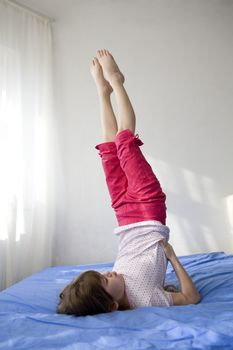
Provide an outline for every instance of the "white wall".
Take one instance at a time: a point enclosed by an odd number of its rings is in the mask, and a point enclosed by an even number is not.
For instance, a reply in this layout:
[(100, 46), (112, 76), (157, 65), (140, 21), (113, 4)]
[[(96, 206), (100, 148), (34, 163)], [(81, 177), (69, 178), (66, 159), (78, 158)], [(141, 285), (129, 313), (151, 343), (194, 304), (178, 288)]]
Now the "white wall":
[(110, 202), (100, 161), (94, 146), (102, 141), (99, 117), (99, 108), (95, 85), (89, 72), (89, 63), (99, 48), (106, 48), (112, 52), (126, 77), (125, 85), (137, 115), (137, 131), (144, 143), (142, 149), (156, 173), (167, 196), (167, 223), (171, 231), (171, 241), (178, 255), (214, 251), (233, 252), (233, 179), (232, 175), (233, 123), (233, 48), (232, 44), (233, 30), (233, 2), (228, 0), (169, 0), (130, 0), (112, 1), (108, 0), (62, 1), (51, 0), (23, 1), (55, 17), (54, 32), (56, 95), (56, 108), (64, 172), (58, 176), (60, 199), (57, 222), (57, 235), (54, 264), (69, 264), (113, 261), (116, 255), (118, 242), (112, 231), (117, 224)]

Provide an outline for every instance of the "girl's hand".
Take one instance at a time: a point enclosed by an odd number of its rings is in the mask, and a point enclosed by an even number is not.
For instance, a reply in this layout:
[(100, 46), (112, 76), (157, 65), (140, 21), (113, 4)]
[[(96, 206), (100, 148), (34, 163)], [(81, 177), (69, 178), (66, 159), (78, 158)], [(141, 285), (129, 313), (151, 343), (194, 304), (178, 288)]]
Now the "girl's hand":
[(174, 251), (172, 246), (167, 242), (163, 240), (159, 242), (163, 247), (165, 254), (168, 260), (170, 260), (175, 257), (176, 257), (176, 255)]

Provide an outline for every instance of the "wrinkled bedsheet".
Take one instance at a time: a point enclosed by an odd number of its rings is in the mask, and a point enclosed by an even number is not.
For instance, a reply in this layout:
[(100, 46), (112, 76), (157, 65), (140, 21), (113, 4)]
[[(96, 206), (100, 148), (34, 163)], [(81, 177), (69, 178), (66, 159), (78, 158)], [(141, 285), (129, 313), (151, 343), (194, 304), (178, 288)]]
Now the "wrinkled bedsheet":
[[(72, 266), (59, 266), (48, 268), (25, 279), (0, 293), (0, 349), (20, 349), (24, 350), (49, 349), (87, 350), (92, 349), (130, 349), (134, 350), (141, 349), (206, 349), (233, 349), (233, 255), (227, 255), (222, 252), (216, 252), (207, 254), (196, 254), (179, 257), (182, 263), (192, 277), (202, 297), (201, 303), (195, 305), (164, 307), (143, 307), (127, 311), (118, 311), (94, 316), (78, 317), (56, 314), (56, 306), (60, 290), (75, 277), (85, 270), (94, 269), (101, 272), (109, 270), (113, 267), (113, 263)], [(178, 284), (174, 271), (169, 263), (166, 278), (166, 283)]]

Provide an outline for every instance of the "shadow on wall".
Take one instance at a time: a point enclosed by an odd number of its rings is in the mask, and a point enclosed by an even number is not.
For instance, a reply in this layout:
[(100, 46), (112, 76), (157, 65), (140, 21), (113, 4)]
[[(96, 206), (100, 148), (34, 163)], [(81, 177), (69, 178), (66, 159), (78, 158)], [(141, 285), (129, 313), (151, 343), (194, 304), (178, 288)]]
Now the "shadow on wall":
[(211, 178), (197, 174), (185, 168), (179, 168), (156, 159), (147, 154), (145, 156), (148, 161), (157, 175), (163, 190), (167, 196), (167, 224), (170, 229), (170, 241), (172, 245), (174, 241), (174, 247), (178, 255), (191, 254), (202, 252), (223, 251), (228, 254), (233, 253), (233, 220), (232, 216), (233, 210), (233, 194), (223, 198), (219, 195), (217, 186)]

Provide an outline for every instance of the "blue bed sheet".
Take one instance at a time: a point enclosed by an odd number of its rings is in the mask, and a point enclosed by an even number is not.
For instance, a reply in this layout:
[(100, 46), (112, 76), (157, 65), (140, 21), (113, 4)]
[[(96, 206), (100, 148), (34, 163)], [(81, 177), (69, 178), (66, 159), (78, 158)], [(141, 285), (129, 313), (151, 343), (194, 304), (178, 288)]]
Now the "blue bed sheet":
[[(85, 270), (94, 269), (102, 272), (112, 268), (113, 263), (72, 266), (60, 266), (48, 268), (25, 279), (0, 293), (0, 349), (31, 349), (65, 349), (72, 350), (79, 349), (83, 350), (96, 349), (157, 349), (161, 350), (166, 349), (233, 349), (233, 255), (227, 255), (221, 252), (206, 254), (197, 254), (180, 257), (182, 263), (192, 277), (202, 297), (201, 304), (195, 305), (164, 307), (143, 307), (127, 311), (116, 311), (111, 313), (92, 316), (78, 317), (56, 314), (56, 306), (60, 290), (76, 276)], [(169, 263), (165, 282), (177, 284), (176, 276)]]

